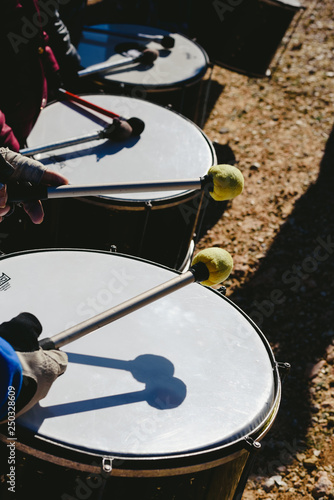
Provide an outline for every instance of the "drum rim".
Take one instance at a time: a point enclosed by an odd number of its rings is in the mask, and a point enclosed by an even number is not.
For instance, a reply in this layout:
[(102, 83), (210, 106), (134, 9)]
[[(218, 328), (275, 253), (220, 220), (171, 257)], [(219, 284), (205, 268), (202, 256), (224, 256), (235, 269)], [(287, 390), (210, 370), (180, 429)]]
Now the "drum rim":
[(286, 10), (290, 10), (296, 12), (302, 9), (303, 9), (303, 7), (299, 1), (300, 0), (259, 0), (261, 1), (259, 2), (266, 3), (275, 7), (280, 7)]
[[(22, 426), (17, 421), (16, 426), (17, 439), (16, 444), (18, 449), (22, 448), (25, 452), (28, 448), (33, 456), (49, 455), (51, 462), (58, 463), (64, 461), (73, 463), (75, 469), (91, 471), (96, 469), (96, 462), (92, 466), (92, 459), (100, 460), (102, 464), (105, 459), (120, 461), (120, 467), (114, 466), (112, 475), (127, 476), (136, 476), (139, 471), (141, 476), (171, 475), (167, 472), (172, 470), (174, 474), (186, 468), (188, 472), (197, 471), (200, 463), (204, 469), (218, 466), (217, 462), (225, 463), (228, 456), (234, 455), (238, 456), (252, 448), (248, 441), (257, 441), (263, 438), (270, 429), (274, 422), (279, 409), (281, 397), (281, 383), (278, 366), (269, 342), (260, 329), (248, 315), (235, 303), (216, 289), (208, 288), (209, 292), (217, 295), (237, 310), (253, 327), (259, 336), (266, 351), (272, 366), (274, 387), (273, 388), (274, 399), (267, 413), (254, 429), (233, 441), (223, 444), (205, 447), (193, 451), (160, 455), (125, 455), (117, 454), (109, 456), (104, 453), (93, 450), (87, 450), (62, 443), (52, 439), (40, 436)], [(134, 260), (162, 268), (177, 274), (182, 274), (179, 270), (139, 257), (120, 253), (101, 250), (73, 248), (45, 248), (19, 251), (4, 255), (0, 255), (0, 262), (9, 258), (48, 252), (74, 252), (100, 254)], [(74, 459), (56, 456), (43, 451), (43, 445), (46, 450), (62, 450), (68, 453)], [(8, 438), (5, 434), (6, 424), (0, 424), (0, 441), (6, 442)], [(169, 465), (161, 475), (161, 468), (164, 464)], [(24, 438), (28, 444), (21, 443), (19, 438)], [(75, 457), (80, 458), (80, 462), (76, 461)], [(203, 465), (203, 460), (207, 462)], [(202, 457), (202, 461), (198, 461)]]
[(73, 201), (77, 200), (83, 202), (88, 203), (108, 209), (115, 210), (119, 209), (131, 211), (142, 211), (146, 209), (152, 209), (150, 210), (172, 208), (180, 205), (181, 203), (189, 201), (201, 195), (201, 190), (191, 190), (193, 191), (188, 191), (174, 197), (164, 199), (144, 200), (120, 200), (106, 197), (102, 195), (101, 196), (87, 197), (79, 197), (73, 198)]
[[(155, 93), (156, 92), (165, 92), (166, 90), (173, 91), (181, 90), (185, 87), (190, 86), (202, 80), (208, 69), (210, 63), (210, 59), (204, 48), (195, 40), (183, 33), (175, 33), (195, 45), (201, 52), (204, 58), (204, 65), (200, 72), (194, 76), (190, 77), (185, 80), (175, 82), (172, 84), (149, 84), (141, 85), (136, 83), (122, 82), (122, 80), (108, 78), (108, 75), (101, 75), (100, 80), (111, 85), (119, 86), (124, 89), (142, 88), (149, 92)], [(138, 25), (131, 23), (98, 23), (91, 26), (98, 26), (106, 24), (112, 26), (136, 26), (139, 28), (155, 28), (147, 25)], [(166, 35), (171, 34), (172, 32), (156, 28), (159, 33), (158, 34), (162, 33)]]
[[(126, 206), (130, 210), (146, 210), (149, 203), (151, 209), (159, 208), (162, 209), (180, 205), (183, 202), (191, 200), (201, 193), (201, 189), (182, 191), (174, 196), (157, 197), (152, 200), (148, 197), (147, 199), (114, 198), (110, 196), (103, 195), (91, 197), (81, 197), (76, 199), (89, 203), (97, 205), (108, 206), (122, 207), (124, 210)], [(143, 101), (149, 105), (152, 105), (173, 113), (190, 124), (194, 126), (204, 139), (209, 149), (212, 161), (210, 167), (216, 165), (218, 160), (216, 152), (212, 141), (198, 125), (178, 111), (165, 106), (150, 102), (151, 101)], [(142, 102), (143, 99), (136, 98), (128, 96), (118, 96), (120, 95), (104, 92), (97, 93), (95, 92), (83, 92), (78, 94), (79, 97), (98, 96), (109, 96), (117, 98), (124, 98)], [(66, 103), (67, 101), (52, 100), (47, 105), (45, 109), (52, 105)], [(43, 161), (43, 158), (39, 161)]]

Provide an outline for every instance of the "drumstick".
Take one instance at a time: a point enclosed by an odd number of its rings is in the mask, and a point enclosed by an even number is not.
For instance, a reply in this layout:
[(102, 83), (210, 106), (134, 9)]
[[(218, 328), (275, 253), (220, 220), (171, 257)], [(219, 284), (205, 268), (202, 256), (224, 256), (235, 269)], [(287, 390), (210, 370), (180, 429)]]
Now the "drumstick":
[(127, 65), (131, 63), (140, 63), (148, 65), (153, 63), (157, 58), (159, 54), (156, 50), (146, 49), (141, 52), (137, 50), (133, 49), (125, 53), (125, 55), (122, 60), (116, 61), (108, 61), (88, 67), (82, 70), (79, 70), (77, 74), (81, 77), (91, 76), (90, 75), (103, 73), (115, 68), (121, 67)]
[(123, 38), (137, 39), (147, 41), (153, 41), (158, 43), (164, 47), (169, 49), (175, 46), (175, 39), (168, 35), (152, 35), (140, 33), (125, 33), (112, 30), (98, 28), (90, 26), (86, 26), (82, 30), (87, 31), (94, 32), (102, 34), (118, 36)]
[(112, 118), (117, 118), (123, 121), (130, 123), (133, 132), (132, 135), (139, 136), (145, 127), (144, 123), (141, 119), (134, 117), (127, 119), (112, 111), (101, 107), (91, 102), (86, 100), (79, 96), (61, 88), (57, 89), (63, 97), (64, 96), (71, 101), (98, 112), (99, 113)]
[(137, 118), (131, 118), (128, 120), (120, 120), (115, 118), (112, 124), (108, 125), (106, 128), (80, 136), (44, 145), (20, 149), (20, 154), (27, 156), (31, 156), (38, 153), (42, 153), (92, 141), (93, 140), (107, 139), (112, 140), (123, 140), (128, 138), (131, 136), (138, 136), (142, 131), (144, 122)]
[(231, 255), (225, 250), (217, 247), (213, 247), (199, 252), (192, 261), (192, 265), (189, 270), (169, 280), (115, 306), (99, 314), (49, 338), (40, 340), (39, 345), (44, 349), (53, 349), (61, 347), (86, 335), (151, 303), (189, 284), (196, 282), (200, 282), (204, 285), (210, 286), (218, 284), (227, 279), (231, 272), (233, 267), (233, 261)]
[(236, 167), (229, 165), (216, 165), (211, 167), (206, 175), (197, 179), (187, 179), (159, 181), (143, 181), (131, 183), (120, 183), (93, 185), (62, 185), (55, 187), (49, 187), (41, 185), (17, 184), (8, 184), (7, 189), (9, 203), (17, 203), (35, 200), (43, 200), (55, 198), (64, 198), (107, 195), (123, 193), (164, 191), (177, 190), (200, 189), (207, 189), (214, 200), (219, 201), (229, 200), (240, 194), (243, 190), (244, 182), (243, 176), (240, 170)]
[(84, 99), (81, 97), (66, 90), (59, 88), (58, 90), (61, 94), (61, 95), (65, 97), (71, 101), (75, 102), (85, 107), (93, 110), (99, 112), (99, 113), (112, 118), (117, 118), (128, 121), (127, 120), (119, 115), (111, 111), (101, 107)]

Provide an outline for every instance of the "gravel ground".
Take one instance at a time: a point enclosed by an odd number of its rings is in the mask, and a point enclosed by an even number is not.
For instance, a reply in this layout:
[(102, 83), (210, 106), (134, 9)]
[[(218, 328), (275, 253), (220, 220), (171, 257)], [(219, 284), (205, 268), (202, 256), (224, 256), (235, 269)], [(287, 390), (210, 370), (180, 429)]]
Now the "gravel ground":
[(252, 78), (214, 66), (212, 90), (218, 89), (217, 94), (211, 93), (211, 109), (203, 129), (209, 138), (220, 146), (226, 158), (239, 167), (245, 178), (245, 191), (227, 206), (222, 216), (198, 242), (197, 250), (213, 245), (224, 247), (233, 255), (235, 269), (227, 282), (227, 296), (240, 306), (260, 327), (271, 344), (276, 360), (291, 363), (291, 368), (284, 380), (280, 410), (272, 428), (263, 441), (243, 497), (247, 500), (334, 498), (334, 452), (333, 445), (334, 411), (334, 333), (333, 325), (334, 225), (333, 179), (334, 153), (333, 113), (334, 109), (334, 71), (333, 4), (331, 0), (317, 1), (304, 0), (305, 11), (293, 33), (288, 32), (284, 42), (292, 35), (287, 47), (279, 60), (279, 51), (272, 65), (271, 78)]

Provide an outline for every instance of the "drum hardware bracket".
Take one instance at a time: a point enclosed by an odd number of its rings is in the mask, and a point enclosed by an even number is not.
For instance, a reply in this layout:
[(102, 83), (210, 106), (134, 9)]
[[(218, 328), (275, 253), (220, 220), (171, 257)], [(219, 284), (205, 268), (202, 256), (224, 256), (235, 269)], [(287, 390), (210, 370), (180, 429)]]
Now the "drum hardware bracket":
[(226, 288), (225, 286), (222, 286), (216, 290), (222, 295), (225, 296), (226, 294)]
[(276, 362), (276, 364), (278, 368), (279, 369), (283, 370), (287, 370), (287, 372), (289, 371), (291, 367), (290, 363), (286, 362)]
[(103, 472), (110, 473), (112, 472), (112, 463), (114, 459), (113, 457), (108, 456), (104, 456), (102, 459), (102, 468)]
[(109, 250), (111, 254), (112, 253), (117, 253), (117, 246), (115, 245), (111, 245)]
[(261, 443), (255, 440), (249, 436), (246, 436), (244, 440), (246, 444), (246, 448), (249, 452), (249, 456), (246, 462), (245, 466), (243, 470), (237, 487), (233, 496), (233, 500), (241, 500), (247, 481), (254, 463), (255, 458), (257, 453), (261, 448)]
[(281, 379), (283, 384), (285, 378), (288, 374), (291, 368), (291, 367), (290, 363), (286, 362), (276, 362), (276, 365), (278, 369), (281, 374)]
[[(210, 62), (208, 64), (208, 69), (210, 72), (209, 77), (207, 80), (206, 85), (206, 89), (204, 97), (202, 112), (202, 115), (199, 121), (199, 125), (202, 129), (204, 126), (207, 112), (208, 104), (211, 88), (213, 71), (214, 69), (214, 63)], [(203, 80), (202, 83), (203, 85)]]
[(245, 438), (246, 447), (250, 452), (259, 451), (261, 448), (261, 443), (248, 436), (246, 437)]
[(147, 201), (145, 201), (145, 212), (146, 212), (144, 217), (142, 233), (140, 241), (138, 247), (138, 254), (141, 255), (143, 247), (144, 242), (144, 238), (146, 231), (147, 226), (149, 217), (153, 206), (151, 201), (149, 200)]

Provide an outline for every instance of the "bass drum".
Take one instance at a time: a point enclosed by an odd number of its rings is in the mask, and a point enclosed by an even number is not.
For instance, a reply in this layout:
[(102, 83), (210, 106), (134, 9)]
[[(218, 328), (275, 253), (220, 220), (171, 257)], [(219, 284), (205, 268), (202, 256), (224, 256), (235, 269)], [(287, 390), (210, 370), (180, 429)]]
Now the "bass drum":
[[(47, 396), (16, 421), (16, 498), (22, 500), (29, 492), (39, 499), (93, 498), (123, 500), (127, 499), (222, 500), (238, 498), (247, 478), (251, 458), (275, 420), (281, 398), (281, 387), (277, 364), (266, 338), (245, 313), (219, 292), (194, 282), (62, 348), (68, 355), (68, 369), (52, 386)], [(22, 311), (28, 311), (37, 316), (43, 326), (42, 336), (51, 336), (176, 276), (177, 272), (147, 261), (115, 253), (67, 249), (18, 253), (0, 258), (0, 274), (7, 276), (7, 286), (1, 291), (3, 308), (2, 320), (7, 321)], [(4, 448), (8, 443), (7, 426), (1, 425), (1, 438)]]
[[(208, 57), (205, 51), (200, 45), (183, 34), (171, 32), (153, 27), (130, 24), (100, 24), (92, 26), (84, 26), (78, 48), (82, 66), (86, 68), (105, 62), (115, 63), (121, 61), (124, 53), (132, 49), (144, 50), (151, 49), (158, 52), (158, 57), (152, 64), (146, 65), (135, 62), (125, 66), (112, 69), (106, 73), (90, 77), (81, 78), (81, 84), (90, 91), (102, 90), (108, 93), (117, 94), (143, 99), (165, 106), (169, 105), (175, 110), (200, 125), (204, 103), (203, 79), (207, 71), (209, 63)], [(165, 37), (172, 39), (173, 47), (165, 47), (157, 40), (137, 38), (137, 35), (147, 37)]]
[[(137, 193), (80, 198), (49, 200), (43, 203), (46, 211), (44, 222), (39, 226), (34, 226), (30, 221), (18, 223), (11, 215), (1, 228), (3, 232), (7, 231), (11, 236), (3, 241), (2, 248), (4, 252), (49, 247), (70, 247), (108, 250), (115, 245), (118, 251), (141, 257), (180, 270), (191, 254), (194, 244), (195, 231), (203, 215), (203, 190), (168, 191)], [(106, 139), (92, 141), (34, 156), (49, 168), (67, 177), (70, 183), (78, 185), (124, 183), (130, 182), (188, 179), (198, 179), (206, 174), (209, 168), (216, 163), (216, 155), (212, 144), (202, 131), (192, 122), (181, 115), (168, 109), (146, 101), (127, 97), (96, 94), (84, 97), (89, 101), (127, 117), (136, 116), (144, 121), (145, 128), (140, 137), (133, 137), (121, 142), (112, 142)], [(54, 102), (42, 111), (28, 139), (28, 147), (35, 147), (80, 136), (103, 129), (109, 124), (96, 113), (73, 103), (65, 102)]]

